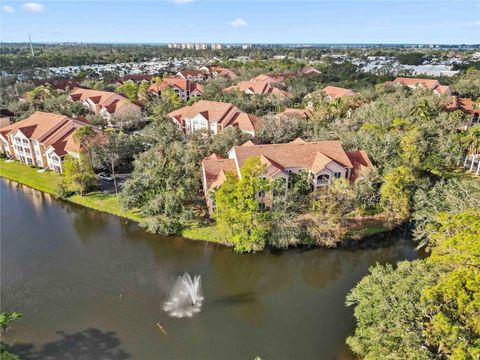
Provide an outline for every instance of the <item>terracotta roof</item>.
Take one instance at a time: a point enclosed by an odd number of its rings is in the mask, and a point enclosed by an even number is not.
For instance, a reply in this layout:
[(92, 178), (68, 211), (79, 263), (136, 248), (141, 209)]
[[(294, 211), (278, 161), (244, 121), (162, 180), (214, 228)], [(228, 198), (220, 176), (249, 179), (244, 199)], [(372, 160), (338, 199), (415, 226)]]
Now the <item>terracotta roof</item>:
[(204, 74), (204, 72), (200, 70), (192, 69), (187, 69), (177, 72), (180, 74), (185, 77), (188, 75), (190, 75), (196, 77), (200, 75), (203, 76)]
[(217, 75), (227, 77), (233, 80), (234, 78), (235, 80), (238, 76), (235, 72), (230, 69), (217, 66), (207, 66), (207, 67), (211, 73), (216, 73)]
[(179, 77), (172, 77), (163, 79), (160, 83), (154, 83), (149, 86), (148, 91), (152, 92), (159, 93), (164, 89), (168, 87), (176, 87), (183, 91), (188, 91), (193, 92), (195, 90), (202, 94), (203, 90), (203, 86), (192, 81)]
[(363, 169), (368, 168), (373, 168), (373, 166), (367, 154), (362, 150), (358, 150), (356, 151), (347, 151), (347, 155), (352, 163), (353, 167), (353, 168), (350, 179), (353, 182), (357, 179)]
[(307, 119), (311, 117), (310, 111), (302, 109), (286, 108), (283, 112), (276, 114), (280, 117), (282, 118), (295, 119), (293, 118), (300, 119)]
[(126, 82), (127, 81), (139, 82), (144, 81), (150, 81), (153, 79), (153, 75), (133, 74), (129, 74), (131, 75), (126, 75), (118, 78), (115, 82), (122, 83)]
[(336, 140), (332, 141), (308, 142), (301, 143), (297, 141), (291, 143), (247, 146), (236, 146), (233, 148), (237, 158), (239, 167), (241, 167), (246, 159), (253, 156), (259, 156), (263, 155), (279, 164), (285, 168), (296, 167), (302, 167), (306, 169), (310, 169), (318, 159), (317, 153), (320, 153), (341, 165), (342, 166), (352, 168), (353, 166), (350, 160), (339, 141)]
[(475, 103), (472, 99), (466, 98), (461, 98), (457, 96), (452, 96), (451, 99), (450, 103), (445, 107), (445, 111), (449, 111), (460, 110), (467, 114), (471, 115), (475, 113), (476, 112), (480, 112), (480, 109), (476, 109), (475, 104)]
[(206, 187), (209, 190), (214, 187), (220, 186), (226, 178), (225, 176), (227, 171), (231, 171), (232, 173), (236, 174), (236, 167), (235, 160), (231, 159), (225, 159), (218, 156), (214, 154), (211, 155), (215, 155), (214, 159), (210, 156), (202, 160), (202, 165), (205, 173)]
[(80, 146), (74, 141), (72, 136), (76, 129), (86, 125), (84, 121), (67, 117), (62, 115), (42, 112), (36, 112), (25, 119), (0, 129), (0, 133), (4, 136), (11, 132), (19, 130), (30, 139), (33, 139), (41, 143), (47, 148), (51, 146), (55, 149), (55, 153), (59, 156), (65, 155), (68, 151), (75, 152), (80, 152)]
[(441, 95), (447, 94), (450, 93), (450, 87), (445, 85), (438, 85), (434, 90), (434, 92), (436, 92)]
[(398, 77), (395, 79), (390, 83), (395, 84), (399, 84), (405, 86), (416, 86), (420, 85), (428, 89), (432, 90), (439, 86), (440, 85), (438, 81), (438, 80), (433, 79), (411, 78), (402, 77)]
[(226, 88), (225, 91), (232, 91), (237, 90), (243, 92), (250, 92), (254, 94), (272, 95), (279, 97), (286, 97), (291, 95), (287, 92), (271, 86), (271, 82), (267, 81), (240, 81), (237, 85), (231, 86)]
[(313, 76), (321, 74), (321, 72), (317, 69), (313, 67), (309, 66), (304, 66), (299, 72), (304, 75), (309, 75)]
[(208, 121), (215, 122), (222, 126), (224, 128), (233, 125), (244, 131), (254, 131), (257, 127), (257, 118), (254, 116), (243, 112), (230, 103), (219, 102), (203, 100), (200, 100), (192, 105), (181, 108), (169, 113), (168, 116), (172, 117), (182, 125), (184, 125), (184, 120), (192, 118), (201, 113)]
[(4, 127), (0, 128), (0, 132), (4, 136), (11, 132), (19, 130), (26, 136), (29, 138), (34, 139), (40, 142), (46, 137), (65, 123), (71, 119), (63, 115), (56, 114), (37, 111), (27, 118)]
[(339, 87), (331, 86), (326, 86), (322, 91), (325, 95), (331, 98), (332, 100), (340, 97), (347, 96), (354, 96), (355, 92), (352, 90)]
[(98, 104), (105, 108), (109, 113), (115, 113), (119, 108), (127, 106), (138, 107), (140, 106), (130, 101), (124, 96), (116, 93), (104, 91), (95, 90), (87, 89), (75, 89), (70, 93), (70, 97), (75, 101), (85, 101), (89, 98), (93, 103)]

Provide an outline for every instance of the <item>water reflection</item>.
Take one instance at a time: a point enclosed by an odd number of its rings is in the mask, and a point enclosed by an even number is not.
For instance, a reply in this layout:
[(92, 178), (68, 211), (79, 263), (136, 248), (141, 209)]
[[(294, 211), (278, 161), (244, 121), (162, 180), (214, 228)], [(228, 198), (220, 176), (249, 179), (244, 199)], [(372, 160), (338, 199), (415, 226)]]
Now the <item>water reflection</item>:
[[(126, 359), (130, 357), (137, 359), (195, 359), (199, 357), (211, 359), (252, 359), (257, 355), (270, 359), (349, 358), (344, 339), (353, 331), (352, 309), (344, 307), (345, 295), (375, 262), (392, 262), (417, 256), (412, 245), (404, 241), (393, 241), (387, 245), (357, 249), (318, 249), (277, 252), (267, 251), (257, 254), (237, 254), (224, 246), (148, 234), (132, 222), (52, 198), (24, 187), (1, 181), (0, 185), (2, 205), (12, 211), (3, 213), (1, 219), (1, 238), (2, 310), (24, 312), (24, 318), (16, 324), (8, 340), (17, 340), (16, 348), (24, 359)], [(168, 316), (161, 308), (178, 275), (186, 271), (202, 276), (204, 300), (202, 311), (192, 318), (180, 320)], [(157, 322), (164, 328), (168, 336), (160, 334)]]
[(124, 360), (132, 358), (129, 354), (121, 348), (121, 343), (114, 332), (108, 331), (104, 331), (94, 328), (90, 328), (83, 331), (72, 333), (68, 333), (61, 331), (57, 332), (61, 339), (44, 344), (38, 349), (32, 344), (16, 344), (11, 347), (11, 351), (23, 360), (103, 360), (107, 359), (112, 360)]

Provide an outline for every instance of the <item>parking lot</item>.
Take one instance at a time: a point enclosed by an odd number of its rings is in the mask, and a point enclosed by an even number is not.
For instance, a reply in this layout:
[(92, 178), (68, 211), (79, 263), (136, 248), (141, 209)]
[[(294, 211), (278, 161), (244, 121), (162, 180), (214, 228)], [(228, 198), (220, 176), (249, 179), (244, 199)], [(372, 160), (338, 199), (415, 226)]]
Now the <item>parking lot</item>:
[[(114, 194), (115, 190), (114, 181), (109, 182), (102, 180), (98, 179), (98, 185), (99, 191), (104, 192), (102, 193)], [(119, 193), (123, 187), (125, 182), (130, 176), (130, 174), (116, 174), (116, 180)]]

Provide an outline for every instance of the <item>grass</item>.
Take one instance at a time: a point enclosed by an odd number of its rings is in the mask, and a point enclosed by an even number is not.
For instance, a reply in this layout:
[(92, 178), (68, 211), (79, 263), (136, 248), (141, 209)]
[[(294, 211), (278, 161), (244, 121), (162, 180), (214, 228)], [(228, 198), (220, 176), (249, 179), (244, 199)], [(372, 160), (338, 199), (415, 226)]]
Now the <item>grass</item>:
[(38, 169), (15, 161), (11, 162), (6, 162), (3, 158), (0, 162), (0, 176), (23, 184), (35, 189), (51, 194), (56, 195), (59, 177), (56, 173), (50, 171), (41, 173), (37, 172)]
[(142, 217), (138, 213), (134, 211), (129, 211), (123, 210), (119, 204), (117, 199), (115, 195), (109, 194), (105, 194), (101, 192), (92, 192), (82, 196), (78, 195), (70, 196), (67, 200), (80, 205), (97, 210), (115, 215), (121, 217), (126, 218), (138, 222), (142, 221)]
[[(41, 173), (37, 172), (38, 169), (18, 162), (6, 162), (3, 158), (0, 162), (0, 176), (23, 184), (32, 188), (57, 196), (57, 188), (59, 181), (59, 175), (53, 172), (49, 171)], [(126, 211), (122, 209), (115, 196), (111, 194), (106, 194), (99, 192), (92, 192), (83, 196), (75, 195), (70, 197), (65, 200), (73, 203), (135, 221), (139, 222), (143, 219), (139, 214), (134, 211)]]
[(210, 225), (208, 226), (192, 226), (183, 230), (180, 234), (184, 237), (193, 240), (197, 240), (213, 242), (223, 244), (227, 244), (226, 239), (219, 233), (214, 225)]

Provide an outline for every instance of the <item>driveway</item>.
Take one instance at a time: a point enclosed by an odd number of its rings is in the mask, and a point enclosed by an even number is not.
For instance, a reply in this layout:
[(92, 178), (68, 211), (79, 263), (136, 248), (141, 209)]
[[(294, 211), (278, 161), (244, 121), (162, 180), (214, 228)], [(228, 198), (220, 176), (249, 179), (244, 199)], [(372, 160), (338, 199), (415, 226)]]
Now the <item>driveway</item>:
[[(100, 191), (104, 193), (113, 194), (115, 193), (115, 188), (114, 183), (113, 181), (109, 182), (102, 180), (99, 179), (97, 184), (99, 191)], [(116, 176), (118, 191), (120, 192), (122, 189), (126, 180), (130, 177), (130, 174), (117, 174)]]

